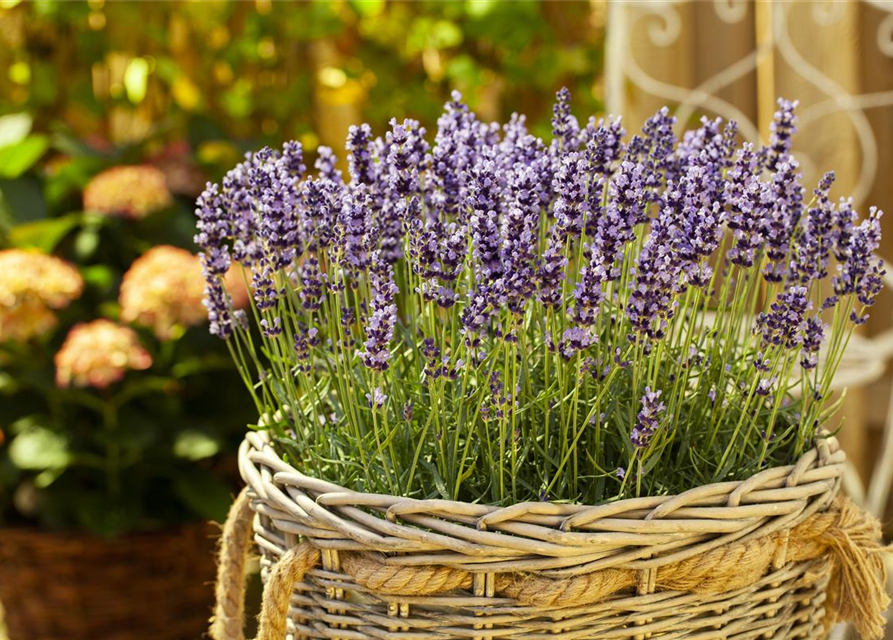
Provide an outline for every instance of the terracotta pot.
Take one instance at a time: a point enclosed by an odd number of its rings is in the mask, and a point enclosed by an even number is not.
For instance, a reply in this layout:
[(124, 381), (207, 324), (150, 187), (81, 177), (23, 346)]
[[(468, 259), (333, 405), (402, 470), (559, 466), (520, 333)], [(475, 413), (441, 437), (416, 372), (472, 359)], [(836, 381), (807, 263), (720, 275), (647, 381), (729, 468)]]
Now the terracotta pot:
[(217, 530), (205, 523), (159, 532), (135, 534), (109, 539), (73, 532), (48, 532), (35, 529), (0, 529), (0, 597), (10, 640), (193, 640), (200, 637), (207, 625), (213, 594), (214, 559), (212, 554)]

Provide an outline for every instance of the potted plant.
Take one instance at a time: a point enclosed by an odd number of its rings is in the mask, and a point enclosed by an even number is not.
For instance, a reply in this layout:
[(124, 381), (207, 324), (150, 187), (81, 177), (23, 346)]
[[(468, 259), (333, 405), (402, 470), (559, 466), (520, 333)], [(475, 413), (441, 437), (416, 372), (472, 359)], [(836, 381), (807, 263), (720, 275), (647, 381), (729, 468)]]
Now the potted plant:
[[(530, 135), (520, 115), (504, 125), (481, 123), (454, 94), (430, 145), (417, 121), (392, 122), (386, 137), (374, 139), (366, 124), (348, 134), (349, 181), (345, 181), (325, 150), (309, 176), (298, 144), (256, 152), (201, 196), (196, 207), (213, 333), (227, 341), (254, 399), (259, 419), (244, 441), (239, 462), (247, 488), (233, 507), (223, 540), (213, 638), (241, 638), (241, 594), (245, 555), (256, 536), (266, 585), (260, 637), (470, 637), (822, 637), (837, 616), (853, 621), (864, 637), (881, 638), (886, 604), (878, 524), (838, 494), (844, 458), (833, 436), (837, 403), (828, 390), (848, 339), (881, 289), (880, 211), (859, 220), (849, 201), (831, 202), (831, 172), (808, 194), (791, 148), (795, 105), (781, 100), (768, 147), (738, 146), (736, 124), (707, 119), (679, 140), (666, 107), (645, 123), (642, 133), (627, 139), (619, 119), (595, 120), (578, 127), (565, 89), (557, 95), (551, 143)], [(252, 267), (253, 304), (248, 314), (233, 309), (222, 279), (233, 260)]]
[[(182, 247), (152, 244), (159, 238), (159, 223), (177, 218), (177, 206), (160, 171), (147, 165), (116, 166), (93, 177), (84, 191), (84, 210), (12, 227), (8, 240), (18, 245), (0, 250), (0, 481), (0, 596), (10, 640), (162, 638), (195, 639), (205, 625), (211, 602), (213, 530), (206, 522), (224, 516), (235, 480), (234, 453), (248, 398), (224, 346), (206, 333), (207, 314), (201, 299), (204, 284), (198, 257)], [(231, 292), (245, 300), (244, 276), (234, 269), (229, 280)], [(52, 191), (51, 176), (43, 186)]]

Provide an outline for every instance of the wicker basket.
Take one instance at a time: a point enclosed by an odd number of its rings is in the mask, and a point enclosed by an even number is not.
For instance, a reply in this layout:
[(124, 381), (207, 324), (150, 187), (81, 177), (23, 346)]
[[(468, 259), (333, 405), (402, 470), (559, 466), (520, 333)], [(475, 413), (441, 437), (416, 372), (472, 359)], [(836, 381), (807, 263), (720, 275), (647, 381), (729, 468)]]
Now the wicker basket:
[(203, 634), (211, 608), (214, 567), (212, 554), (214, 533), (219, 531), (207, 525), (192, 525), (180, 529), (106, 539), (78, 533), (56, 533), (30, 529), (0, 529), (0, 597), (10, 640), (194, 640)]
[(594, 507), (531, 502), (503, 508), (439, 500), (418, 500), (358, 493), (302, 474), (281, 460), (263, 432), (248, 434), (240, 455), (241, 472), (248, 486), (232, 509), (224, 534), (218, 578), (218, 603), (210, 635), (217, 640), (241, 639), (245, 555), (254, 541), (260, 551), (265, 591), (260, 638), (378, 638), (416, 640), (450, 638), (601, 639), (822, 638), (838, 616), (853, 619), (865, 638), (881, 634), (886, 601), (878, 523), (837, 495), (845, 458), (833, 438), (822, 440), (795, 465), (768, 469), (744, 481), (707, 485), (676, 496), (630, 499)]

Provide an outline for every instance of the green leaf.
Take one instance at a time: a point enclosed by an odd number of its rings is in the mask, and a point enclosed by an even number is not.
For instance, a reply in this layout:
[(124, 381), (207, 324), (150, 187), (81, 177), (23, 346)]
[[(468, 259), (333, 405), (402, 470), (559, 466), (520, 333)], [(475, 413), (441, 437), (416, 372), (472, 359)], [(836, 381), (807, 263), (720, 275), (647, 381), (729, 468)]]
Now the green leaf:
[(39, 489), (44, 489), (48, 487), (60, 477), (65, 470), (64, 468), (55, 468), (51, 469), (48, 469), (38, 474), (34, 479), (34, 486)]
[(69, 464), (71, 457), (65, 437), (44, 427), (34, 426), (13, 438), (9, 448), (9, 456), (13, 463), (20, 468), (32, 470), (63, 469)]
[(49, 139), (42, 135), (35, 135), (26, 138), (17, 143), (0, 148), (0, 177), (14, 179), (19, 177), (35, 165), (45, 153), (49, 146)]
[(23, 112), (24, 113), (11, 114), (0, 117), (0, 148), (15, 144), (25, 139), (31, 130), (33, 119), (31, 115)]
[(99, 245), (100, 240), (99, 229), (94, 226), (90, 226), (82, 229), (75, 238), (74, 245), (75, 253), (80, 260), (86, 260), (92, 257)]
[(350, 4), (357, 13), (365, 18), (366, 17), (373, 17), (379, 15), (385, 8), (385, 0), (353, 0)]
[(82, 221), (81, 213), (74, 213), (57, 218), (46, 219), (17, 225), (10, 231), (9, 238), (11, 245), (18, 247), (29, 247), (36, 248), (45, 253), (52, 253), (59, 243)]
[(8, 373), (0, 371), (0, 393), (8, 395), (16, 391), (20, 387), (14, 377)]
[(92, 265), (81, 268), (81, 274), (85, 282), (89, 285), (97, 289), (105, 291), (109, 289), (114, 284), (115, 278), (115, 273), (113, 269), (106, 265)]
[(180, 471), (174, 479), (174, 490), (183, 503), (201, 517), (220, 522), (224, 520), (232, 500), (230, 489), (221, 481), (210, 473), (198, 468)]
[(421, 464), (432, 474), (435, 486), (442, 499), (448, 500), (451, 499), (445, 483), (439, 473), (434, 464), (428, 460), (422, 459)]
[(17, 223), (37, 220), (45, 218), (48, 213), (39, 182), (34, 175), (28, 175), (21, 178), (14, 180), (0, 178), (0, 225), (9, 229)]
[(148, 61), (144, 58), (132, 58), (125, 70), (123, 81), (128, 99), (134, 104), (139, 104), (145, 98), (150, 67)]
[(496, 0), (466, 0), (465, 5), (465, 10), (468, 15), (474, 18), (481, 18), (489, 14), (497, 5)]
[(173, 447), (174, 454), (178, 457), (194, 461), (210, 457), (215, 455), (221, 450), (221, 444), (219, 440), (206, 433), (195, 430), (187, 430), (177, 434)]

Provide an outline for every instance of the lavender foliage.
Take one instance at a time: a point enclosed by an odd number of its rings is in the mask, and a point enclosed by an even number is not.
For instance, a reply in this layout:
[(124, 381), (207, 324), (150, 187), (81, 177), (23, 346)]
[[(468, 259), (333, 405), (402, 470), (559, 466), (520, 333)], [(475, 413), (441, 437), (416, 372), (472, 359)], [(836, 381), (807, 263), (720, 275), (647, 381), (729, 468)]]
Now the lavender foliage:
[[(696, 128), (684, 132), (669, 109), (661, 109), (630, 139), (618, 118), (590, 118), (582, 129), (572, 114), (569, 91), (560, 91), (552, 112), (552, 140), (539, 139), (521, 114), (504, 124), (483, 122), (453, 93), (429, 145), (425, 129), (415, 120), (393, 120), (380, 137), (367, 124), (349, 128), (346, 145), (347, 173), (339, 171), (333, 150), (320, 146), (312, 160), (298, 142), (249, 154), (216, 185), (210, 184), (196, 203), (196, 244), (201, 251), (211, 332), (227, 342), (280, 451), (304, 472), (361, 491), (508, 505), (529, 499), (594, 503), (626, 496), (675, 494), (707, 481), (742, 479), (770, 465), (793, 464), (833, 422), (826, 400), (849, 333), (866, 319), (882, 288), (885, 266), (878, 258), (881, 212), (872, 208), (862, 220), (849, 200), (832, 201), (833, 173), (826, 174), (806, 202), (793, 146), (796, 103), (781, 101), (767, 148), (738, 145), (736, 124), (704, 117)], [(239, 309), (227, 275), (235, 263), (246, 268), (253, 310)]]

